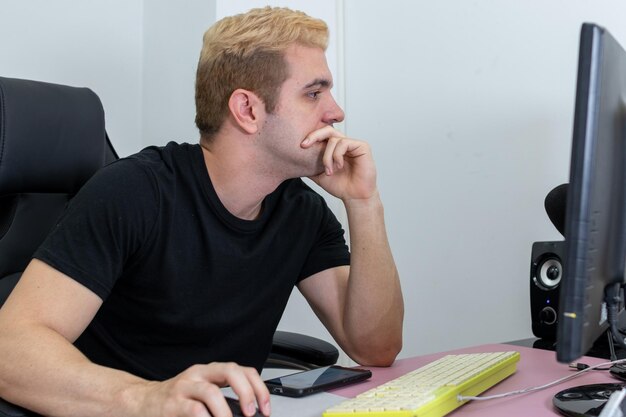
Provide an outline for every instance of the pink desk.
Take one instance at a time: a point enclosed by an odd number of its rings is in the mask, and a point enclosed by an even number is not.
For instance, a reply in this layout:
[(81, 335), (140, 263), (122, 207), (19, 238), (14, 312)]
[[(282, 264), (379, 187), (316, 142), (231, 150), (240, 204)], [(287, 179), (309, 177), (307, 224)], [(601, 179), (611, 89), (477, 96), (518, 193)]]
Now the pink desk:
[[(328, 392), (341, 397), (353, 397), (369, 389), (435, 360), (447, 354), (488, 352), (493, 351), (518, 351), (522, 355), (517, 367), (517, 372), (482, 395), (501, 393), (545, 384), (574, 373), (567, 365), (558, 363), (554, 352), (504, 344), (490, 344), (401, 360), (396, 361), (391, 368), (377, 368), (367, 367), (374, 373), (370, 381), (349, 387), (333, 390)], [(574, 386), (619, 381), (609, 375), (608, 371), (590, 371), (582, 376), (567, 382), (538, 392), (482, 402), (470, 402), (451, 413), (449, 416), (477, 416), (484, 417), (495, 416), (504, 417), (527, 416), (535, 417), (560, 415), (552, 406), (552, 397), (561, 390)], [(585, 357), (578, 361), (591, 365), (599, 364), (607, 360)]]

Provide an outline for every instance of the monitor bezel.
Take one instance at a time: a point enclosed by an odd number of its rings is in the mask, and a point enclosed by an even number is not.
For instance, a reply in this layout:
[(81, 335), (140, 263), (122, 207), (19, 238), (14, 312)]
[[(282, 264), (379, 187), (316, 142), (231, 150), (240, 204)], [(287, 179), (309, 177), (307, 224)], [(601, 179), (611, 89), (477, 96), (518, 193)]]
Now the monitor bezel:
[(624, 173), (626, 163), (623, 118), (621, 109), (626, 91), (621, 70), (626, 71), (626, 54), (617, 41), (603, 28), (595, 24), (585, 23), (581, 29), (570, 173), (565, 222), (566, 250), (563, 278), (561, 282), (559, 317), (557, 333), (557, 358), (560, 362), (569, 363), (584, 355), (608, 328), (604, 289), (611, 284), (624, 282), (624, 253), (625, 237), (624, 188), (626, 184)]

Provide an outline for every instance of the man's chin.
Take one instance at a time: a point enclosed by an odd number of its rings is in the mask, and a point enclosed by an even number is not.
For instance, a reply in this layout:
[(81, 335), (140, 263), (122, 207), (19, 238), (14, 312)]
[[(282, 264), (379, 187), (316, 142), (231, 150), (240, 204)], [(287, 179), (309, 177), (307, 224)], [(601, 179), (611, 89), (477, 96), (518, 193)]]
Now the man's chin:
[(299, 164), (300, 168), (299, 177), (314, 177), (319, 175), (325, 172), (325, 170), (322, 159), (324, 146), (320, 146), (319, 152), (313, 155), (313, 149), (309, 149), (307, 150), (309, 153), (306, 158), (300, 159)]

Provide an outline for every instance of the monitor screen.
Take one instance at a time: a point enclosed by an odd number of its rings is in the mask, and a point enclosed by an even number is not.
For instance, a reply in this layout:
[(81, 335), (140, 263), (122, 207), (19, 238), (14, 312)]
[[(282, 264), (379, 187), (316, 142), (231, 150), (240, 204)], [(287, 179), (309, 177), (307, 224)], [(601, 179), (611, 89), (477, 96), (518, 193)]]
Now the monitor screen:
[(566, 252), (563, 278), (561, 282), (559, 317), (557, 333), (557, 359), (561, 362), (571, 362), (584, 355), (608, 327), (605, 289), (612, 284), (624, 283), (624, 257), (626, 250), (626, 215), (625, 211), (626, 171), (626, 52), (606, 29), (586, 22), (581, 30), (569, 185), (565, 221)]

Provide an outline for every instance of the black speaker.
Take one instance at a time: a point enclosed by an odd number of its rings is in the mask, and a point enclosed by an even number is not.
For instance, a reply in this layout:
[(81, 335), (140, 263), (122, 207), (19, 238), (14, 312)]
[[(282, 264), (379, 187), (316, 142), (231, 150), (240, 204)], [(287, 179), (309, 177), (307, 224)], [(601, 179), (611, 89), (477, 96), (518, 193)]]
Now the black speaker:
[(556, 340), (559, 300), (560, 283), (563, 273), (565, 246), (565, 241), (556, 241), (554, 242), (535, 242), (532, 247), (530, 277), (530, 293), (532, 328), (533, 333), (536, 337), (547, 340)]

